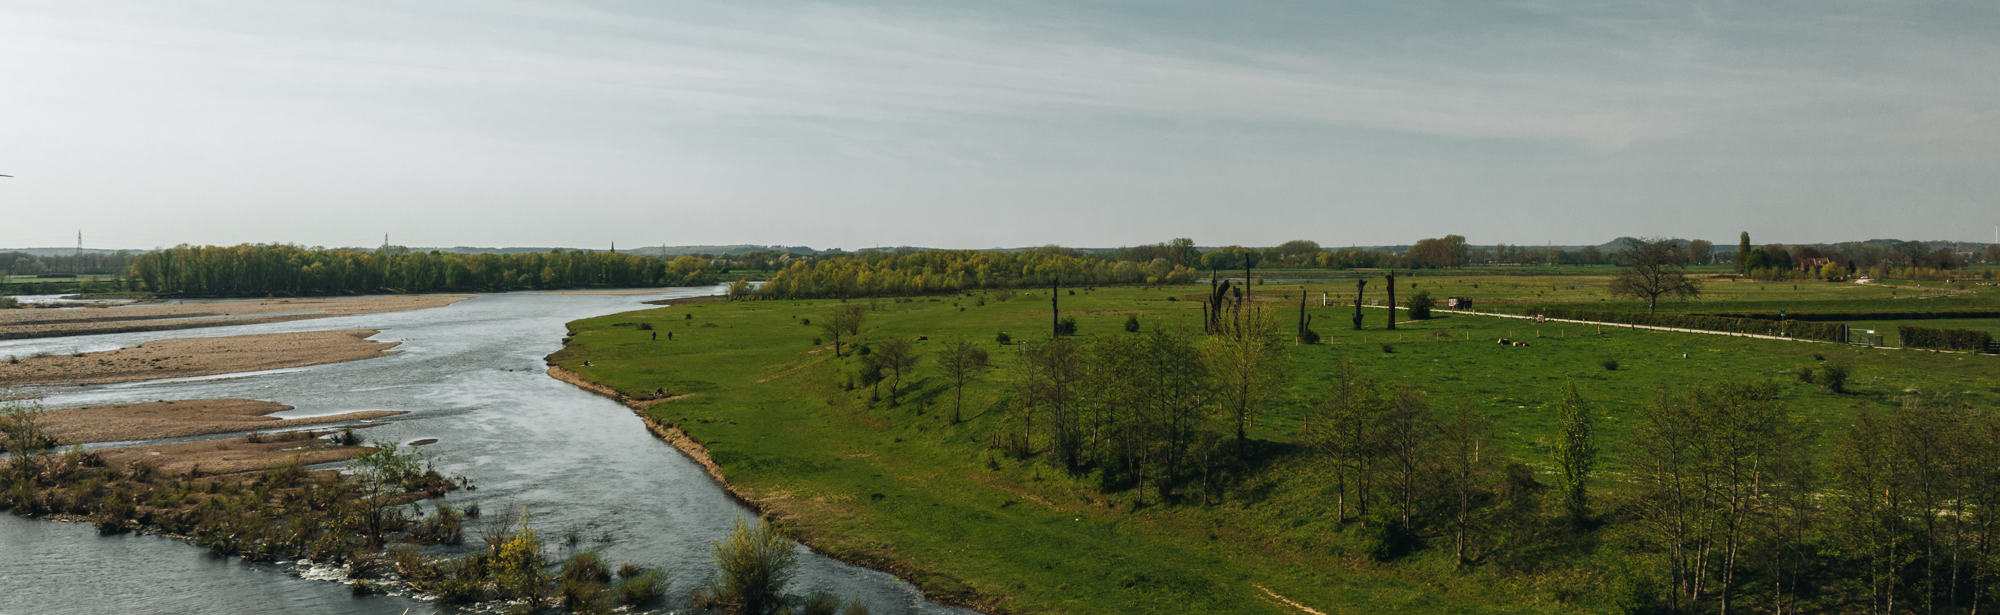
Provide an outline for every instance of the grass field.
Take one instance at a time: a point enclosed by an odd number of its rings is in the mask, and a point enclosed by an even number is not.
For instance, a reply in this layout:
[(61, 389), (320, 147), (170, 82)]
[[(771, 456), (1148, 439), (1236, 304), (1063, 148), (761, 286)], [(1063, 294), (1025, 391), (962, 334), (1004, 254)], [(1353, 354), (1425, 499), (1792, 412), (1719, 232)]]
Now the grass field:
[[(1324, 482), (1293, 454), (1292, 439), (1330, 372), (1347, 359), (1383, 381), (1419, 385), (1439, 407), (1468, 399), (1495, 420), (1508, 453), (1546, 467), (1540, 445), (1554, 430), (1552, 405), (1565, 381), (1578, 381), (1597, 415), (1614, 478), (1634, 414), (1660, 388), (1747, 378), (1776, 381), (1795, 420), (1820, 434), (1840, 430), (1857, 411), (1898, 403), (1907, 390), (1960, 393), (1977, 406), (2000, 400), (1995, 357), (1527, 322), (1480, 316), (1450, 316), (1383, 329), (1388, 310), (1367, 309), (1364, 331), (1351, 331), (1352, 306), (1317, 307), (1320, 284), (1257, 285), (1264, 308), (1296, 314), (1300, 290), (1309, 289), (1320, 345), (1293, 347), (1292, 399), (1259, 419), (1252, 433), (1277, 460), (1245, 476), (1220, 503), (1134, 507), (1124, 494), (1099, 495), (1094, 478), (1000, 455), (987, 447), (994, 433), (1018, 429), (998, 403), (1022, 358), (992, 341), (1003, 330), (1018, 340), (1045, 339), (1049, 321), (1046, 290), (1003, 302), (960, 296), (875, 301), (862, 342), (926, 335), (917, 348), (932, 353), (958, 337), (986, 343), (997, 367), (967, 391), (966, 423), (950, 424), (951, 388), (931, 364), (906, 381), (902, 407), (867, 403), (866, 391), (841, 392), (842, 362), (813, 340), (822, 333), (803, 321), (828, 316), (838, 301), (708, 302), (572, 322), (574, 338), (552, 361), (636, 397), (659, 388), (692, 396), (651, 406), (649, 412), (705, 443), (729, 480), (788, 520), (793, 532), (829, 554), (900, 571), (934, 596), (987, 603), (1009, 612), (1298, 612), (1266, 595), (1265, 589), (1324, 612), (1605, 612), (1616, 557), (1573, 545), (1562, 565), (1449, 572), (1449, 558), (1426, 552), (1392, 566), (1352, 556), (1355, 538), (1330, 515)], [(1202, 287), (1104, 288), (1061, 297), (1064, 314), (1078, 317), (1081, 335), (1120, 335), (1128, 313), (1149, 327), (1198, 325)], [(1827, 304), (1879, 304), (1888, 291), (1859, 285), (1802, 284), (1800, 290), (1738, 283), (1728, 294), (1749, 303), (1780, 302), (1793, 293)], [(1425, 277), (1399, 279), (1427, 291), (1519, 300), (1546, 291), (1513, 278)], [(1837, 359), (1856, 367), (1849, 394), (1827, 394), (1794, 378), (1795, 369)], [(1569, 290), (1558, 277), (1553, 293), (1601, 293), (1602, 276), (1577, 278)], [(1528, 347), (1500, 346), (1500, 337), (1530, 342)], [(655, 342), (641, 322), (663, 333)]]

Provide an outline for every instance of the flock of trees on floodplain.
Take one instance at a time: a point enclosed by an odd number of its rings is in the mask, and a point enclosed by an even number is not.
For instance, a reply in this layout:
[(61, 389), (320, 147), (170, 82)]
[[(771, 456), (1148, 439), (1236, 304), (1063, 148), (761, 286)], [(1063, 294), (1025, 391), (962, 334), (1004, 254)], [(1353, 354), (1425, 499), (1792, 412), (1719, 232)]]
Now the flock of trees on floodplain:
[[(2000, 585), (2000, 420), (1953, 397), (1912, 396), (1887, 413), (1865, 411), (1849, 425), (1816, 434), (1786, 411), (1775, 383), (1741, 380), (1663, 389), (1639, 408), (1630, 438), (1612, 458), (1594, 424), (1600, 414), (1574, 382), (1554, 391), (1556, 435), (1537, 444), (1539, 459), (1513, 458), (1496, 441), (1498, 427), (1470, 400), (1436, 404), (1418, 384), (1375, 381), (1348, 362), (1323, 381), (1296, 389), (1277, 310), (1247, 307), (1232, 299), (1206, 333), (1168, 326), (1084, 338), (1061, 334), (1026, 344), (1000, 405), (1009, 422), (991, 435), (988, 455), (1009, 455), (1098, 480), (1098, 490), (1166, 506), (1219, 503), (1260, 472), (1302, 473), (1324, 487), (1314, 514), (1338, 521), (1359, 554), (1386, 563), (1428, 551), (1455, 568), (1489, 567), (1504, 572), (1601, 567), (1621, 609), (1633, 613), (1753, 612), (1976, 613), (1993, 608)], [(910, 345), (889, 340), (854, 352), (846, 386), (823, 391), (836, 404), (859, 384), (895, 405), (897, 385), (925, 362)], [(1292, 445), (1249, 439), (1244, 428), (1292, 395), (1305, 395), (1310, 408)], [(966, 362), (963, 342), (934, 360), (953, 387), (976, 378), (987, 357)], [(1848, 369), (1836, 363), (1812, 380), (1828, 392), (1841, 393)], [(843, 306), (845, 318), (866, 320), (865, 310)], [(1600, 471), (1615, 460), (1622, 472)]]
[(230, 247), (184, 245), (143, 254), (134, 259), (127, 274), (144, 290), (172, 296), (290, 296), (552, 289), (556, 288), (694, 286), (716, 284), (717, 276), (709, 260), (685, 256), (667, 259), (616, 253), (554, 250), (546, 253), (478, 254), (409, 251), (393, 247), (370, 251), (312, 248), (281, 244), (247, 244)]

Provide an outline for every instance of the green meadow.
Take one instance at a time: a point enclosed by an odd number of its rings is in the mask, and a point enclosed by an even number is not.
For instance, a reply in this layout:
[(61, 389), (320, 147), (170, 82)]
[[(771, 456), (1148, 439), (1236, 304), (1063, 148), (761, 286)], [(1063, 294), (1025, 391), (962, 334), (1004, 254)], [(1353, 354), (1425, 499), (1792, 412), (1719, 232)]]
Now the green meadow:
[[(1351, 328), (1353, 282), (1254, 284), (1255, 309), (1275, 310), (1286, 324), (1299, 318), (1301, 301), (1323, 343), (1291, 346), (1288, 396), (1259, 417), (1250, 433), (1260, 452), (1215, 501), (1139, 502), (1127, 492), (1100, 493), (1098, 478), (1031, 457), (1016, 459), (991, 446), (997, 435), (1020, 431), (1007, 402), (1024, 360), (1017, 346), (995, 341), (1003, 331), (1018, 342), (1047, 339), (1051, 326), (1049, 290), (1027, 290), (1006, 301), (989, 291), (901, 299), (849, 300), (871, 306), (858, 346), (921, 336), (922, 368), (903, 377), (900, 406), (870, 401), (868, 386), (848, 387), (857, 358), (836, 358), (814, 320), (829, 318), (842, 300), (696, 302), (571, 322), (572, 338), (550, 361), (639, 399), (661, 389), (680, 398), (651, 405), (646, 412), (705, 444), (729, 482), (764, 505), (793, 534), (824, 553), (898, 573), (938, 599), (1024, 613), (1299, 613), (1294, 604), (1327, 613), (1500, 613), (1617, 612), (1622, 572), (1636, 565), (1611, 535), (1554, 541), (1526, 560), (1452, 570), (1450, 555), (1430, 548), (1388, 565), (1361, 557), (1355, 525), (1334, 518), (1326, 476), (1295, 440), (1334, 371), (1345, 361), (1378, 380), (1421, 388), (1438, 409), (1469, 402), (1493, 421), (1503, 453), (1545, 473), (1562, 388), (1575, 381), (1596, 417), (1604, 455), (1603, 501), (1615, 502), (1630, 429), (1642, 404), (1663, 389), (1745, 380), (1775, 382), (1791, 418), (1822, 446), (1859, 412), (1892, 408), (1910, 392), (1953, 393), (1981, 408), (2000, 400), (1995, 357), (1575, 325), (1456, 314), (1386, 326), (1391, 311), (1367, 307), (1361, 331)], [(1818, 282), (1767, 284), (1715, 281), (1703, 301), (1674, 309), (1806, 309), (1858, 309), (1923, 300), (1966, 306), (2000, 306), (2000, 291), (1923, 295), (1912, 289)], [(1061, 313), (1078, 319), (1078, 336), (1122, 336), (1130, 315), (1145, 329), (1200, 326), (1205, 285), (1062, 290)], [(1605, 295), (1605, 276), (1478, 276), (1445, 274), (1398, 278), (1398, 300), (1416, 292), (1477, 298), (1479, 306), (1551, 303), (1631, 310), (1638, 304)], [(954, 390), (933, 359), (957, 339), (977, 341), (991, 354), (993, 366), (965, 389), (964, 423), (951, 422)], [(1853, 367), (1846, 394), (1828, 393), (1796, 376), (1834, 361)], [(1374, 277), (1364, 299), (1381, 300), (1382, 277)], [(1943, 327), (1945, 321), (1901, 321)]]

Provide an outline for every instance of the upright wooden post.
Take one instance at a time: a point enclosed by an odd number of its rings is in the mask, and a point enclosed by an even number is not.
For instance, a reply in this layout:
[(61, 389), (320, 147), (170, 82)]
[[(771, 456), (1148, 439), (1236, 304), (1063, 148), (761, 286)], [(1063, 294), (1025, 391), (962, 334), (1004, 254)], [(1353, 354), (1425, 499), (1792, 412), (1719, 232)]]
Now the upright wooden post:
[(1306, 314), (1306, 303), (1309, 294), (1307, 290), (1302, 288), (1301, 293), (1301, 300), (1299, 308), (1299, 323), (1295, 338), (1295, 345), (1301, 345), (1307, 327)]
[(1354, 303), (1355, 309), (1352, 321), (1355, 330), (1361, 330), (1363, 319), (1362, 313), (1363, 295), (1363, 290), (1367, 280), (1356, 280), (1357, 284), (1356, 298)]
[(1051, 299), (1052, 309), (1052, 339), (1060, 336), (1061, 328), (1059, 313), (1060, 282), (1058, 277), (1054, 282), (1052, 286), (1052, 295)]
[(1387, 285), (1388, 313), (1386, 330), (1395, 330), (1396, 318), (1395, 283), (1395, 277), (1392, 270), (1386, 277)]

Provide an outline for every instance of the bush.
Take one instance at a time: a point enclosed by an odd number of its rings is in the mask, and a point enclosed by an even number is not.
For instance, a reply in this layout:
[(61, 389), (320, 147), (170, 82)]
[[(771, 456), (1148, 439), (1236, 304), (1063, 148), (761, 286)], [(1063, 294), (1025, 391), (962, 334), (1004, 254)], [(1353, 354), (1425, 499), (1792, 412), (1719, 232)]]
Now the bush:
[(1127, 320), (1124, 325), (1124, 330), (1127, 332), (1131, 332), (1135, 333), (1140, 331), (1141, 327), (1140, 323), (1136, 317), (1136, 314), (1129, 314)]
[(1073, 317), (1064, 317), (1059, 320), (1056, 325), (1055, 332), (1058, 336), (1074, 336), (1077, 332), (1077, 320)]
[(1615, 371), (1619, 369), (1619, 362), (1614, 358), (1608, 358), (1608, 357), (1602, 360), (1601, 364), (1606, 371)]
[(1817, 382), (1824, 391), (1832, 393), (1845, 393), (1845, 382), (1850, 378), (1851, 369), (1847, 364), (1840, 362), (1833, 362), (1825, 365), (1820, 369), (1817, 378)]
[(794, 573), (796, 558), (792, 542), (780, 534), (769, 524), (760, 522), (754, 528), (739, 518), (727, 541), (711, 543), (719, 577), (708, 589), (705, 597), (738, 613), (768, 613), (781, 604), (780, 590), (789, 582)]
[(618, 603), (628, 606), (640, 606), (656, 602), (664, 596), (669, 580), (668, 575), (661, 571), (650, 569), (642, 569), (632, 574), (623, 574), (621, 569), (622, 580), (612, 587), (611, 593)]
[(1436, 302), (1427, 291), (1419, 291), (1409, 297), (1406, 304), (1411, 319), (1420, 320), (1429, 319)]
[(637, 330), (645, 331), (649, 331), (654, 330), (654, 326), (649, 323), (639, 323), (637, 326)]
[(1319, 344), (1322, 338), (1317, 332), (1309, 328), (1304, 330), (1300, 337), (1303, 344)]
[(821, 592), (815, 592), (805, 598), (796, 612), (802, 615), (838, 615), (841, 604), (840, 600), (831, 595)]
[(997, 343), (1004, 345), (1011, 344), (1011, 336), (1003, 331), (997, 334), (995, 340), (996, 338)]
[(1814, 375), (1814, 369), (1810, 366), (1800, 366), (1793, 371), (1799, 382), (1811, 384), (1815, 382)]
[(1380, 346), (1383, 353), (1394, 353), (1395, 351), (1393, 344), (1386, 343), (1382, 343)]

